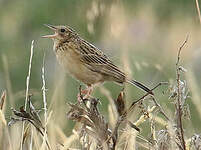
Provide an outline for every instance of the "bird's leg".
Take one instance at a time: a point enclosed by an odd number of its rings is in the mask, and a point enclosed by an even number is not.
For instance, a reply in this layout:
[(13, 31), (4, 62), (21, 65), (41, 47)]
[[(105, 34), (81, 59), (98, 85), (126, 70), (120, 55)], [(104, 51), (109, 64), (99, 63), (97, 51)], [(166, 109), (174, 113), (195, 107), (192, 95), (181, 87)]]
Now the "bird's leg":
[(82, 91), (81, 91), (84, 96), (83, 99), (86, 99), (90, 97), (93, 90), (93, 86), (87, 86), (87, 88)]
[[(77, 96), (78, 102), (80, 102), (90, 97), (91, 94), (93, 90), (93, 87), (91, 86), (87, 86), (87, 88), (82, 90), (81, 88), (80, 91)], [(85, 96), (82, 96), (83, 95)]]

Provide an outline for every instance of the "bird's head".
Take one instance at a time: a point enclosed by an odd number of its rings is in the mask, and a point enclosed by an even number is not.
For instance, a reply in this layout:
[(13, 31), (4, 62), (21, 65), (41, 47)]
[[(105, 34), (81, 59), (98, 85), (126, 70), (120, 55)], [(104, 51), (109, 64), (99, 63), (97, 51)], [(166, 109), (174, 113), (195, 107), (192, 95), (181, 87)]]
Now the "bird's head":
[(70, 38), (75, 35), (76, 35), (75, 31), (71, 28), (67, 26), (61, 26), (63, 25), (58, 26), (54, 26), (49, 24), (44, 24), (45, 26), (53, 30), (54, 32), (54, 34), (50, 35), (41, 36), (44, 38), (50, 38), (54, 40), (55, 42), (55, 40), (62, 41)]

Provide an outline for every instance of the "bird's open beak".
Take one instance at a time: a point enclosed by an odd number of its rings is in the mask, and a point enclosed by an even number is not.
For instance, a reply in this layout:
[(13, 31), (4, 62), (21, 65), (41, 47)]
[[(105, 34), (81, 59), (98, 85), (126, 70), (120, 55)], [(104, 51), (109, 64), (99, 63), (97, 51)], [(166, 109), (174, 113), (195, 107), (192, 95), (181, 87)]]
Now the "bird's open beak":
[(55, 31), (55, 34), (51, 35), (47, 35), (41, 37), (43, 38), (55, 38), (59, 35), (58, 34), (56, 31), (57, 30), (56, 26), (54, 26), (49, 24), (45, 24), (43, 25), (53, 30), (54, 31)]

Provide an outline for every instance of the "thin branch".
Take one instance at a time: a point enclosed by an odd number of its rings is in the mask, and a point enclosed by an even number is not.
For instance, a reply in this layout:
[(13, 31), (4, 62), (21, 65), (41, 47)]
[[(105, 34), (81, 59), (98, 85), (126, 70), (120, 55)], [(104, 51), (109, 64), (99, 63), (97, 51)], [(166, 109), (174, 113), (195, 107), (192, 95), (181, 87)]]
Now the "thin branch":
[(185, 46), (188, 40), (189, 36), (189, 34), (187, 35), (185, 40), (179, 48), (178, 54), (177, 57), (176, 68), (178, 65), (180, 60), (180, 56), (182, 48)]
[[(34, 41), (34, 39), (31, 44), (31, 51), (29, 63), (28, 74), (26, 80), (26, 94), (25, 101), (24, 110), (26, 111), (27, 104), (29, 96), (29, 86), (31, 73), (32, 61), (33, 55)], [(22, 127), (21, 141), (20, 146), (20, 150), (24, 149), (23, 148), (23, 142), (24, 128), (24, 121)]]
[(182, 49), (186, 44), (188, 40), (189, 35), (188, 34), (185, 40), (179, 48), (178, 54), (177, 56), (176, 69), (176, 73), (177, 89), (177, 103), (176, 110), (177, 116), (176, 114), (177, 118), (177, 126), (178, 126), (180, 130), (180, 135), (178, 135), (182, 137), (180, 138), (179, 136), (179, 138), (181, 141), (182, 149), (185, 150), (186, 150), (185, 142), (184, 138), (184, 134), (182, 122), (182, 117), (181, 102), (181, 96), (180, 81), (180, 68), (179, 70), (180, 57)]
[(169, 121), (170, 121), (169, 117), (167, 115), (164, 110), (161, 106), (156, 100), (155, 97), (152, 97), (152, 99), (155, 104), (159, 109), (160, 113)]
[[(147, 93), (140, 98), (132, 103), (126, 113), (131, 112), (129, 111), (133, 110), (134, 106), (136, 106), (136, 104), (137, 104), (143, 100), (146, 96), (150, 95), (151, 94)], [(153, 91), (157, 88), (162, 85), (167, 84), (167, 82), (162, 82), (158, 83), (155, 87), (150, 90)], [(152, 95), (152, 97), (153, 97), (153, 96)]]
[(196, 1), (196, 6), (197, 10), (200, 23), (201, 25), (201, 15), (200, 11), (199, 4), (198, 0), (194, 0)]

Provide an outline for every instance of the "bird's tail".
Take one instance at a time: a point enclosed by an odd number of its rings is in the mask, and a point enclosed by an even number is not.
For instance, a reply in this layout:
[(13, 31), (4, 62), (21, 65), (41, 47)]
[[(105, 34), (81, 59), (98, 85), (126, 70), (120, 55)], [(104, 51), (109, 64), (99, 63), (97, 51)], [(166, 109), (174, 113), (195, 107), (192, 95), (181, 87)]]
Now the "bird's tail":
[(147, 87), (141, 83), (135, 80), (127, 80), (126, 82), (131, 84), (137, 87), (138, 88), (142, 89), (144, 91), (149, 93), (150, 94), (154, 95), (152, 91), (153, 90), (151, 90)]

